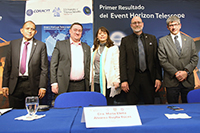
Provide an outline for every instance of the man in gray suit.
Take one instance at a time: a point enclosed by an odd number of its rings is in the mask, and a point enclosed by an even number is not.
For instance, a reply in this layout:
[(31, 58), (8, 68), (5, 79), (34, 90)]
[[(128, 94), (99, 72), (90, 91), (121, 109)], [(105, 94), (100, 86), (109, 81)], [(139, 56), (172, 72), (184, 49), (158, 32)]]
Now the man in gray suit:
[(80, 91), (84, 91), (89, 90), (89, 83), (90, 63), (90, 55), (91, 57), (90, 51), (90, 47), (85, 43), (81, 42), (81, 39), (80, 41), (82, 35), (83, 27), (80, 23), (73, 23), (70, 28), (69, 32), (71, 37), (67, 40), (59, 41), (57, 42), (52, 55), (51, 62), (50, 73), (51, 71), (51, 82), (52, 92), (56, 94), (60, 94), (65, 92)]
[(194, 78), (193, 71), (196, 66), (198, 62), (198, 57), (193, 39), (180, 33), (181, 25), (180, 20), (177, 16), (172, 16), (167, 19), (167, 27), (170, 32), (170, 34), (160, 38), (159, 43), (158, 55), (159, 57), (160, 63), (164, 70), (164, 73), (163, 86), (166, 87), (167, 93), (167, 99), (168, 103), (178, 103), (179, 96), (180, 92), (181, 94), (182, 103), (187, 103), (187, 94), (190, 90), (194, 89)]
[(34, 36), (37, 32), (35, 24), (31, 21), (27, 21), (20, 30), (23, 36), (23, 38), (14, 40), (10, 42), (8, 52), (6, 57), (3, 75), (3, 81), (2, 86), (3, 90), (3, 94), (5, 97), (9, 97), (9, 101), (10, 107), (15, 108), (25, 108), (25, 98), (28, 96), (36, 96), (38, 95), (40, 99), (44, 97), (46, 92), (48, 75), (48, 65), (47, 52), (45, 43), (42, 42), (33, 38)]

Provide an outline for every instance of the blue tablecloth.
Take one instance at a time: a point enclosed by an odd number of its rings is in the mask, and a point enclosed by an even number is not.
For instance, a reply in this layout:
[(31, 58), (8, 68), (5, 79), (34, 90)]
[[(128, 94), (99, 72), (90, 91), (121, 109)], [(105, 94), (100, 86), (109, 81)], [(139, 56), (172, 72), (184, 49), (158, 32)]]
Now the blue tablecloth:
[[(138, 106), (137, 105), (142, 124), (141, 126), (120, 127), (100, 128), (96, 128), (86, 129), (85, 124), (80, 122), (82, 113), (81, 109), (77, 115), (71, 130), (71, 133), (87, 133), (91, 132), (100, 133), (199, 133), (200, 131), (200, 104), (177, 104), (176, 106), (182, 107), (185, 110), (181, 111), (174, 111), (167, 108), (168, 105), (144, 105)], [(190, 119), (169, 119), (163, 114), (167, 113), (171, 114), (176, 113), (174, 114), (181, 113), (185, 113), (193, 117)]]
[[(26, 110), (19, 110), (15, 109), (1, 116), (0, 117), (0, 132), (4, 133), (11, 132), (26, 133), (39, 132), (37, 133), (45, 132), (43, 133), (50, 132), (59, 133), (63, 132), (68, 133), (68, 132), (73, 133), (88, 133), (92, 132), (99, 133), (144, 133), (142, 132), (149, 133), (200, 133), (200, 104), (173, 104), (180, 107), (184, 109), (183, 111), (174, 111), (167, 108), (168, 105), (142, 105), (138, 106), (137, 105), (142, 124), (141, 126), (114, 127), (106, 128), (96, 128), (86, 129), (85, 123), (81, 123), (82, 112), (82, 108), (55, 109), (51, 109), (45, 112), (39, 112), (36, 114), (47, 114), (44, 118), (32, 121), (22, 121), (14, 120), (14, 118), (27, 114)], [(163, 114), (167, 113), (171, 114), (174, 113), (185, 113), (192, 117), (191, 119), (169, 119)]]
[(32, 121), (24, 121), (14, 120), (14, 118), (27, 114), (27, 112), (24, 108), (23, 110), (14, 109), (7, 113), (0, 116), (0, 131), (1, 133), (5, 133), (9, 132), (12, 133), (16, 132), (21, 133), (32, 133), (36, 132), (41, 133), (51, 133), (49, 132), (56, 133), (61, 133), (65, 132), (66, 133), (70, 132), (71, 128), (71, 127), (73, 124), (74, 119), (76, 115), (79, 110), (79, 108), (72, 108), (68, 109), (50, 109), (49, 111), (43, 112), (37, 112), (38, 115), (42, 114), (46, 114), (46, 116), (40, 119), (39, 119)]

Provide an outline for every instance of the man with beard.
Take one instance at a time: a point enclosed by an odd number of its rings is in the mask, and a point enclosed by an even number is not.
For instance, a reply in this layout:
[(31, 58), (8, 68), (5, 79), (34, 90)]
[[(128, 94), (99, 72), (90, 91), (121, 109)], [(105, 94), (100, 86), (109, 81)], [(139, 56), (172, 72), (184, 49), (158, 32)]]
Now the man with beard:
[(124, 92), (127, 93), (127, 104), (129, 104), (133, 105), (138, 104), (138, 103), (140, 99), (140, 95), (141, 93), (145, 104), (153, 104), (154, 102), (154, 98), (155, 92), (156, 92), (160, 89), (161, 83), (162, 73), (158, 58), (157, 51), (157, 41), (155, 36), (148, 34), (142, 32), (144, 25), (141, 18), (137, 16), (136, 16), (132, 18), (130, 26), (133, 30), (133, 34), (130, 35), (123, 38), (122, 37), (120, 48), (120, 73), (121, 87)]

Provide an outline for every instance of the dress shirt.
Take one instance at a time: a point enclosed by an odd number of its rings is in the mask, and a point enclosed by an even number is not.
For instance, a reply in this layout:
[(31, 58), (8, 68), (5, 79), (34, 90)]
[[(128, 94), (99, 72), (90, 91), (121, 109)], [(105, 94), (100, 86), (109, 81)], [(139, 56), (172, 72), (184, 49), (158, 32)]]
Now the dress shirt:
[(174, 43), (175, 45), (175, 38), (174, 40), (175, 36), (178, 36), (177, 40), (179, 41), (181, 49), (182, 47), (182, 41), (180, 32), (176, 35), (174, 35), (170, 33), (171, 36)]
[(20, 63), (19, 72), (19, 76), (28, 76), (28, 64), (29, 60), (32, 47), (33, 40), (32, 38), (29, 42), (28, 40), (29, 43), (27, 47), (27, 53), (26, 66), (26, 70), (24, 74), (23, 75), (20, 73), (21, 61), (22, 56), (24, 47), (26, 45), (23, 43), (27, 42), (23, 39), (25, 38), (23, 38), (20, 50), (20, 56), (19, 65)]
[(76, 43), (71, 40), (71, 39), (70, 37), (71, 51), (71, 65), (70, 80), (82, 80), (84, 77), (84, 58), (83, 49), (81, 43), (81, 42)]

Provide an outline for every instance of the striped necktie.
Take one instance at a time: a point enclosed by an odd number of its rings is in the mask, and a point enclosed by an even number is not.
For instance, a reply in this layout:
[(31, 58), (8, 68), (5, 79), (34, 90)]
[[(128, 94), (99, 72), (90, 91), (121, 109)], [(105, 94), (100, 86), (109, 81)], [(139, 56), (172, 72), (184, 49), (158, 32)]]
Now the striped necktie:
[(175, 44), (177, 48), (179, 54), (180, 56), (181, 50), (180, 43), (177, 38), (179, 37), (177, 36), (174, 37), (175, 43)]

